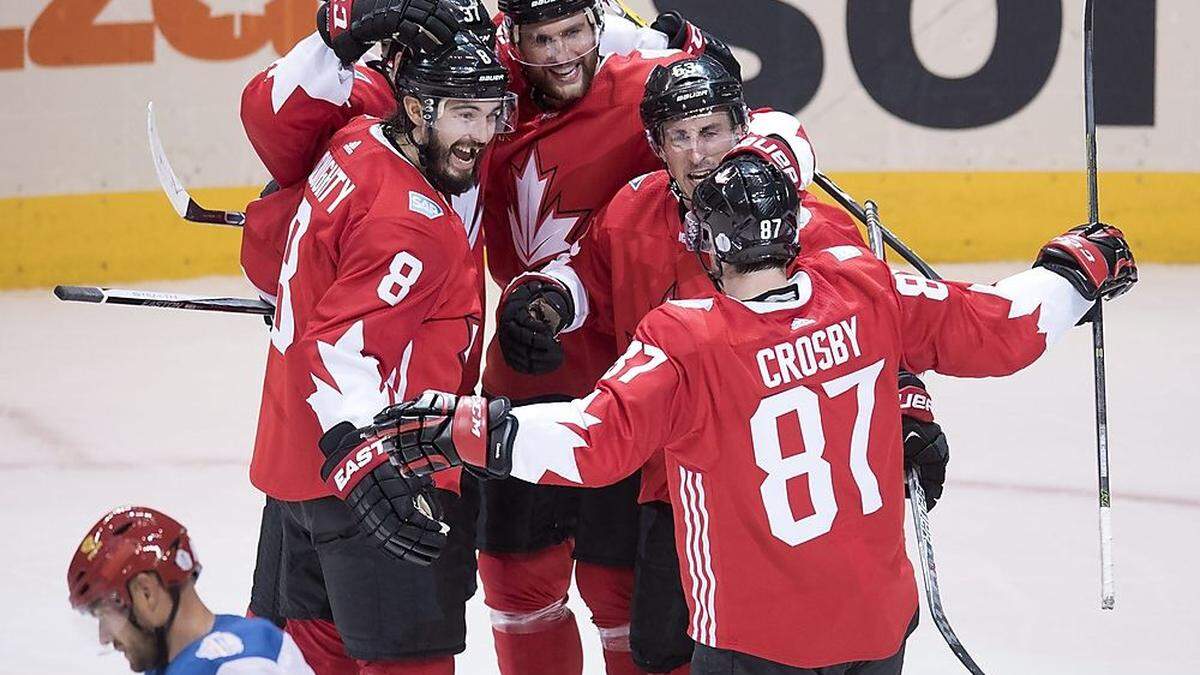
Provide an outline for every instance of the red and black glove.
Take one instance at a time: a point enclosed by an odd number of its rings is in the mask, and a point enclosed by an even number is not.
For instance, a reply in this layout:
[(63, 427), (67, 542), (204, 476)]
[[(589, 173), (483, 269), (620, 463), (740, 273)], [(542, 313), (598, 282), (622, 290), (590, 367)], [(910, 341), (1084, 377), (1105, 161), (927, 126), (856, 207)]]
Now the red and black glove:
[(558, 282), (542, 277), (530, 277), (509, 288), (501, 299), (497, 327), (497, 335), (504, 361), (517, 372), (533, 375), (549, 373), (560, 367), (564, 359), (563, 347), (556, 335), (573, 319), (575, 310), (569, 292)]
[(1040, 251), (1034, 266), (1046, 268), (1066, 278), (1080, 294), (1090, 300), (1104, 299), (1110, 300), (1126, 292), (1138, 279), (1136, 263), (1124, 235), (1118, 228), (1101, 223), (1093, 225), (1081, 225), (1048, 242)]
[(431, 477), (407, 475), (391, 462), (385, 444), (377, 438), (365, 437), (347, 421), (329, 429), (319, 442), (326, 459), (321, 468), (321, 476), (332, 492), (349, 506), (357, 520), (360, 531), (372, 537), (383, 550), (398, 559), (424, 566), (431, 564), (440, 554), (446, 543), (449, 527), (439, 520), (442, 516)]
[(729, 74), (735, 77), (738, 81), (742, 80), (741, 66), (726, 43), (688, 21), (677, 11), (669, 11), (659, 15), (651, 25), (650, 28), (667, 36), (668, 48), (682, 50), (696, 56), (707, 55), (721, 64)]
[(906, 470), (914, 467), (919, 470), (920, 484), (925, 494), (927, 509), (931, 511), (942, 494), (949, 457), (948, 442), (940, 426), (934, 420), (930, 397), (922, 381), (916, 375), (902, 370), (899, 377), (899, 392), (905, 465)]
[(511, 404), (507, 398), (499, 397), (491, 400), (478, 396), (460, 396), (426, 389), (416, 400), (389, 407), (376, 416), (374, 426), (359, 431), (365, 436), (381, 439), (394, 464), (399, 465), (405, 474), (426, 475), (448, 468), (459, 466), (483, 479), (506, 478), (511, 470), (512, 445), (517, 429), (517, 421), (511, 414)]
[(776, 135), (763, 136), (755, 133), (748, 133), (723, 157), (722, 161), (741, 155), (752, 154), (775, 166), (793, 183), (798, 195), (802, 195), (804, 191), (802, 176), (797, 159), (790, 145)]
[(427, 51), (433, 51), (452, 42), (454, 33), (462, 29), (458, 14), (451, 5), (440, 0), (328, 0), (319, 7), (317, 15), (317, 28), (324, 41), (345, 65), (353, 64), (375, 44), (387, 40), (393, 41), (406, 48)]

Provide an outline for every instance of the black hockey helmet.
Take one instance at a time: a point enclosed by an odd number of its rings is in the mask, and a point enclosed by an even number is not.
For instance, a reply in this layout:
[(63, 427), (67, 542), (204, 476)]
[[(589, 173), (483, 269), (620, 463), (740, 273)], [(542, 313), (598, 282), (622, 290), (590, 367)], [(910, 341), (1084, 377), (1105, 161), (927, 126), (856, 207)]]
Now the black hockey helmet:
[(640, 107), (641, 118), (651, 145), (657, 153), (662, 143), (661, 126), (667, 121), (703, 115), (720, 110), (727, 110), (735, 127), (746, 127), (748, 116), (741, 82), (720, 63), (707, 55), (681, 60), (670, 64), (656, 66), (648, 78)]
[(524, 25), (557, 19), (583, 11), (590, 11), (597, 15), (603, 14), (600, 0), (498, 0), (498, 9), (504, 14), (506, 19), (517, 25)]
[[(788, 264), (800, 250), (797, 214), (800, 203), (795, 186), (778, 167), (755, 155), (739, 154), (727, 159), (695, 188), (690, 211), (686, 218), (686, 234), (690, 247), (699, 253), (708, 253), (718, 261), (732, 265), (753, 265), (761, 263)], [(719, 273), (719, 266), (705, 264), (711, 275)]]
[(471, 32), (461, 31), (455, 34), (453, 43), (433, 53), (416, 52), (405, 55), (395, 73), (393, 83), (398, 100), (407, 95), (415, 97), (421, 101), (423, 117), (427, 125), (432, 125), (439, 113), (440, 102), (447, 98), (498, 101), (502, 102), (503, 114), (498, 132), (512, 130), (509, 125), (515, 109), (516, 97), (508, 91), (508, 70), (501, 64), (494, 51)]
[(475, 99), (501, 99), (507, 94), (508, 82), (507, 69), (501, 64), (494, 51), (472, 33), (464, 30), (456, 33), (453, 42), (442, 49), (429, 53), (419, 51), (410, 53), (405, 56), (394, 74), (393, 84), (397, 92), (420, 97), (433, 97)]

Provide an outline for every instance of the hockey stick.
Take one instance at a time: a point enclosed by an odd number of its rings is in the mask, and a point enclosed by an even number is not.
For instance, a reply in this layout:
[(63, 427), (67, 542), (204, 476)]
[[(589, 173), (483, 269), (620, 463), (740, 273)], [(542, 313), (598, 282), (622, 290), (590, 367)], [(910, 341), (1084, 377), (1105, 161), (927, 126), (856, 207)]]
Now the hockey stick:
[(274, 307), (263, 300), (232, 297), (188, 295), (148, 291), (116, 289), (85, 286), (68, 286), (60, 285), (55, 287), (54, 295), (63, 301), (153, 307), (235, 313), (269, 316), (274, 314)]
[[(852, 197), (826, 176), (818, 171), (814, 173), (814, 182), (820, 187), (861, 223), (869, 228), (866, 211)], [(936, 279), (942, 278), (921, 257), (894, 234), (880, 223), (878, 226), (884, 242), (891, 246), (902, 258), (920, 272), (925, 278)]]
[(613, 10), (618, 15), (627, 19), (639, 27), (645, 28), (649, 26), (649, 23), (622, 0), (611, 0), (608, 4), (609, 8)]
[[(1102, 595), (1102, 609), (1113, 610), (1115, 603), (1112, 552), (1112, 538), (1106, 388), (1106, 377), (1102, 302), (1098, 299), (1095, 304), (1092, 326), (1097, 450), (1100, 550)], [(1093, 0), (1086, 0), (1084, 11), (1084, 87), (1086, 159), (1089, 222), (1094, 228), (1099, 221), (1098, 203), (1096, 133), (1093, 80), (1094, 20)]]
[[(969, 672), (976, 675), (983, 675), (983, 672), (966, 650), (951, 627), (942, 605), (937, 577), (930, 524), (925, 494), (920, 482), (919, 469), (914, 466), (907, 470), (906, 475), (910, 506), (917, 538), (919, 557), (930, 615), (951, 650)], [(877, 205), (868, 199), (861, 209), (871, 251), (881, 260), (885, 260), (884, 240), (886, 231), (879, 218)], [(925, 278), (940, 279), (930, 268)]]
[(147, 129), (152, 158), (160, 184), (178, 215), (190, 222), (240, 227), (244, 225), (246, 215), (242, 212), (213, 210), (202, 207), (191, 197), (174, 172), (165, 154), (157, 129), (152, 101), (148, 104), (147, 119)]

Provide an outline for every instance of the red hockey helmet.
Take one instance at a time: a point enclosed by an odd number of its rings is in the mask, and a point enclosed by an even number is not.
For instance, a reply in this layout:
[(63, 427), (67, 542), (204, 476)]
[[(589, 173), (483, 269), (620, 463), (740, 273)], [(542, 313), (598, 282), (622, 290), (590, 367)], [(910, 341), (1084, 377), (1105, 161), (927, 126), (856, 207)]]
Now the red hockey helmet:
[(84, 609), (101, 600), (115, 599), (127, 608), (131, 604), (127, 585), (130, 579), (142, 572), (155, 572), (166, 587), (176, 586), (198, 575), (201, 567), (192, 550), (186, 529), (179, 522), (156, 510), (141, 506), (120, 507), (107, 514), (89, 530), (76, 551), (69, 566), (67, 576), (70, 604), (77, 609)]

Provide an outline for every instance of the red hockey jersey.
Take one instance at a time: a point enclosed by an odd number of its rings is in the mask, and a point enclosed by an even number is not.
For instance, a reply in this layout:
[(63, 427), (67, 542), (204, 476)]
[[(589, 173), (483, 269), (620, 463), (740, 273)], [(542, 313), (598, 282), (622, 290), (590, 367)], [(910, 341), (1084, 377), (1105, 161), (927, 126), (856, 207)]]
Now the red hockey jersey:
[[(558, 259), (540, 272), (568, 286), (578, 312), (570, 328), (581, 326), (613, 338), (617, 354), (625, 350), (633, 337), (634, 330), (646, 314), (667, 300), (711, 296), (716, 290), (696, 257), (684, 244), (680, 202), (671, 190), (669, 173), (663, 170), (639, 177), (624, 186), (592, 222), (575, 256)], [(811, 251), (819, 252), (834, 245), (865, 245), (860, 232), (844, 211), (821, 202), (805, 191), (798, 221), (802, 224), (800, 261)], [(752, 113), (750, 130), (761, 135), (777, 135), (787, 141), (797, 159), (804, 186), (811, 181), (816, 159), (805, 133), (796, 118), (781, 112), (761, 110)], [(658, 452), (642, 470), (640, 501), (669, 500), (662, 454)]]
[[(666, 50), (606, 56), (601, 60), (588, 92), (578, 101), (562, 111), (545, 111), (538, 107), (529, 91), (520, 92), (517, 129), (496, 141), (482, 185), (489, 272), (502, 289), (519, 274), (536, 269), (570, 249), (584, 233), (587, 223), (628, 180), (663, 166), (647, 143), (638, 108), (647, 78), (654, 67), (689, 56), (685, 52)], [(518, 373), (507, 366), (495, 338), (489, 346), (483, 389), (519, 400), (549, 394), (580, 395), (589, 391), (616, 354), (610, 340), (586, 327), (562, 336), (566, 366), (548, 374), (533, 376)]]
[[(284, 188), (249, 205), (241, 255), (242, 266), (248, 279), (269, 299), (274, 283), (265, 288), (260, 280), (277, 278), (287, 231), (287, 223), (298, 204), (301, 187), (334, 133), (362, 114), (387, 119), (397, 107), (391, 86), (380, 72), (360, 64), (346, 69), (315, 32), (266, 69), (253, 77), (242, 93), (241, 118), (249, 140), (273, 178)], [(483, 241), (478, 187), (449, 199), (462, 221), (480, 273), (480, 297), (482, 302)]]
[(990, 286), (933, 281), (891, 270), (861, 247), (839, 246), (807, 259), (792, 280), (794, 300), (744, 303), (726, 296), (673, 301), (652, 311), (640, 325), (629, 348), (586, 399), (518, 408), (512, 476), (535, 483), (598, 486), (610, 484), (637, 470), (653, 450), (665, 447), (682, 580), (690, 611), (689, 633), (697, 642), (805, 668), (888, 657), (899, 648), (917, 605), (917, 588), (904, 545), (903, 452), (896, 382), (899, 366), (969, 377), (1011, 374), (1038, 359), (1049, 342), (1074, 324), (1090, 306), (1066, 280), (1044, 269), (1029, 270)]
[[(306, 182), (302, 200), (292, 218), (275, 295), (277, 301), (251, 472), (251, 483), (270, 496), (291, 501), (322, 497), (330, 494), (318, 475), (323, 459), (317, 443), (324, 432), (344, 420), (363, 426), (381, 409), (428, 387), (469, 394), (478, 378), (480, 313), (477, 273), (461, 220), (441, 194), (385, 139), (377, 118), (361, 117), (334, 135)], [(451, 474), (440, 486), (455, 489), (458, 476)]]

